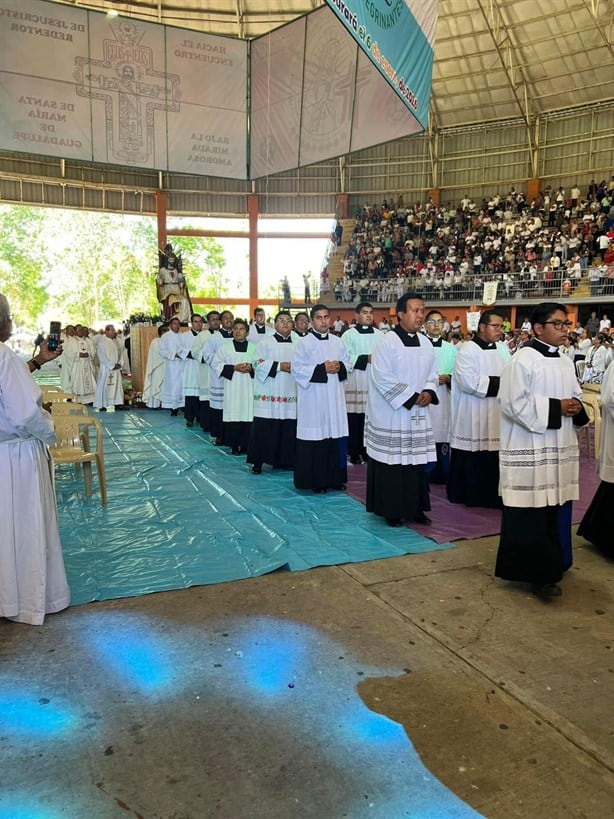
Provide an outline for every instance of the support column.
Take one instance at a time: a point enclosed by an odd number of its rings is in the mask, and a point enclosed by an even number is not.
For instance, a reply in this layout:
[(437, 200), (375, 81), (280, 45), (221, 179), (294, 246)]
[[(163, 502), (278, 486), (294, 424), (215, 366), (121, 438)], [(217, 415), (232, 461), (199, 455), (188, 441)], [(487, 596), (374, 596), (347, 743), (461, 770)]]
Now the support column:
[(157, 224), (158, 249), (164, 249), (167, 242), (167, 221), (168, 195), (165, 191), (159, 190), (155, 192)]
[(529, 204), (532, 200), (536, 198), (540, 192), (541, 182), (539, 178), (532, 178), (527, 180), (527, 192), (526, 199)]
[(247, 198), (249, 226), (249, 312), (248, 321), (253, 315), (253, 311), (258, 305), (258, 228), (259, 206), (259, 196), (256, 194), (250, 194)]
[(349, 198), (348, 194), (341, 193), (337, 195), (336, 215), (339, 220), (349, 218)]
[(432, 199), (433, 204), (437, 207), (439, 207), (441, 203), (441, 190), (438, 188), (432, 188), (427, 191), (428, 196)]

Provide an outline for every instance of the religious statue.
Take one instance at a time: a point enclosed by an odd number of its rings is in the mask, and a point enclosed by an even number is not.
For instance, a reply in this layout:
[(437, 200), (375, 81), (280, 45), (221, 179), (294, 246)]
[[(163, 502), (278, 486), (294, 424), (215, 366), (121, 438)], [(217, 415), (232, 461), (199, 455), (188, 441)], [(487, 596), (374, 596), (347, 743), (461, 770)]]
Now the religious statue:
[(176, 254), (171, 244), (166, 244), (164, 250), (159, 252), (159, 269), (156, 281), (157, 287), (157, 298), (161, 306), (161, 315), (165, 321), (169, 321), (173, 318), (178, 318), (182, 324), (188, 324), (191, 318), (192, 308), (187, 286), (183, 272), (181, 254)]

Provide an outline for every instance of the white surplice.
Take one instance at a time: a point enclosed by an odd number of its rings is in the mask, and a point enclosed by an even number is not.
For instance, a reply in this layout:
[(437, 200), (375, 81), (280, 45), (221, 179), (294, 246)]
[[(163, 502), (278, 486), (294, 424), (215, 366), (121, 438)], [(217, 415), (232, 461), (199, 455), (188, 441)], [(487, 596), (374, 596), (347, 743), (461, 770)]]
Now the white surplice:
[(160, 338), (159, 351), (160, 356), (165, 359), (165, 367), (161, 401), (162, 407), (174, 410), (184, 406), (183, 379), (183, 370), (188, 351), (182, 333), (178, 332), (168, 331)]
[(251, 422), (253, 418), (253, 374), (234, 371), (230, 379), (221, 376), (225, 366), (242, 363), (257, 364), (257, 345), (247, 342), (245, 352), (236, 351), (234, 340), (227, 340), (219, 346), (212, 362), (212, 368), (221, 379), (223, 383), (224, 394), (223, 409), (223, 419), (224, 423), (241, 422)]
[(78, 402), (86, 404), (93, 403), (96, 391), (96, 383), (94, 371), (96, 351), (92, 341), (86, 338), (73, 337), (73, 343), (68, 351), (68, 360), (71, 370), (70, 380), (71, 390), (76, 396)]
[(51, 416), (42, 407), (42, 393), (32, 378), (25, 363), (4, 344), (0, 345), (0, 616), (36, 626), (43, 623), (45, 614), (60, 611), (69, 605), (70, 595), (65, 572), (60, 542), (50, 460), (47, 445), (55, 441)]
[(146, 406), (153, 409), (161, 407), (163, 381), (166, 361), (159, 353), (160, 337), (155, 337), (151, 342), (148, 352), (142, 399)]
[(368, 363), (366, 368), (357, 368), (356, 364), (362, 356), (368, 356), (372, 354), (377, 344), (383, 337), (383, 333), (378, 329), (370, 327), (373, 332), (361, 331), (356, 328), (349, 328), (340, 338), (347, 348), (352, 368), (344, 385), (347, 409), (348, 413), (364, 414), (366, 410), (369, 381), (368, 372), (370, 368)]
[(579, 498), (579, 454), (577, 436), (571, 417), (561, 417), (561, 429), (547, 429), (551, 399), (581, 398), (582, 392), (578, 384), (573, 363), (566, 356), (552, 357), (543, 355), (534, 341), (535, 347), (527, 346), (517, 351), (502, 371), (499, 397), (501, 412), (499, 461), (500, 467), (499, 491), (506, 506), (535, 508), (560, 505)]
[(124, 401), (122, 374), (121, 369), (113, 369), (119, 363), (121, 367), (122, 352), (114, 340), (103, 335), (99, 340), (97, 348), (99, 364), (99, 370), (94, 403), (95, 408), (123, 405)]
[(498, 347), (484, 349), (472, 340), (462, 344), (457, 356), (452, 379), (451, 398), (451, 423), (450, 442), (452, 447), (460, 450), (473, 452), (482, 451), (496, 452), (499, 448), (500, 410), (497, 396), (487, 397), (490, 377), (499, 377), (506, 362)]
[(213, 365), (214, 359), (220, 345), (227, 341), (232, 339), (232, 335), (231, 331), (217, 330), (214, 331), (210, 340), (203, 349), (202, 357), (204, 362), (209, 366), (209, 400), (211, 409), (218, 410), (223, 410), (224, 400), (224, 386), (223, 379), (220, 378)]
[[(451, 389), (449, 384), (438, 384), (436, 391), (439, 400), (438, 404), (429, 404), (429, 411), (436, 443), (448, 443), (450, 439), (450, 423)], [(442, 339), (440, 346), (433, 346), (438, 376), (443, 375), (452, 375), (458, 351), (454, 345)]]
[(279, 337), (275, 334), (263, 339), (258, 345), (258, 356), (255, 371), (254, 398), (254, 417), (285, 420), (290, 419), (296, 419), (297, 391), (296, 382), (292, 374), (281, 370), (278, 365), (283, 362), (292, 362), (298, 342), (290, 335), (290, 341), (279, 341)]
[(392, 465), (417, 465), (436, 461), (436, 449), (428, 407), (414, 406), (409, 410), (403, 405), (417, 393), (427, 390), (436, 391), (438, 381), (432, 344), (424, 336), (417, 334), (419, 346), (406, 347), (396, 330), (386, 333), (374, 351), (369, 374), (370, 380), (365, 423), (365, 444), (369, 457), (381, 463)]
[(342, 362), (349, 373), (351, 367), (348, 352), (341, 339), (328, 333), (324, 338), (320, 338), (311, 330), (307, 336), (298, 342), (293, 360), (292, 372), (298, 386), (297, 393), (297, 439), (316, 441), (346, 437), (348, 433), (347, 412), (343, 384), (336, 373), (328, 374), (325, 382), (321, 383), (311, 382), (315, 368), (327, 360)]

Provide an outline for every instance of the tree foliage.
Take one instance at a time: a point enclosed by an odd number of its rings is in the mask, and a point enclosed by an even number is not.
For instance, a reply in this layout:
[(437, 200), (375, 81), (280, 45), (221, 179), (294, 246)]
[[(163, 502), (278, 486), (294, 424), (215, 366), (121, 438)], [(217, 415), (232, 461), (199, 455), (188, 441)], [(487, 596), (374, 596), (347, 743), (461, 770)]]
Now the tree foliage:
[[(4, 292), (18, 321), (31, 327), (42, 326), (40, 317), (42, 313), (67, 323), (85, 323), (91, 326), (106, 321), (119, 322), (134, 313), (158, 314), (155, 281), (158, 268), (158, 243), (155, 219), (147, 217), (19, 206), (0, 206), (0, 292)], [(212, 238), (182, 237), (174, 247), (182, 252), (184, 271), (192, 297), (218, 296), (228, 284), (224, 274), (225, 262), (222, 246)]]
[(0, 209), (0, 290), (8, 299), (17, 325), (24, 324), (35, 328), (37, 319), (49, 300), (46, 288), (46, 279), (48, 268), (44, 242), (42, 238), (42, 228), (44, 220), (43, 209), (23, 206), (17, 207), (2, 205)]

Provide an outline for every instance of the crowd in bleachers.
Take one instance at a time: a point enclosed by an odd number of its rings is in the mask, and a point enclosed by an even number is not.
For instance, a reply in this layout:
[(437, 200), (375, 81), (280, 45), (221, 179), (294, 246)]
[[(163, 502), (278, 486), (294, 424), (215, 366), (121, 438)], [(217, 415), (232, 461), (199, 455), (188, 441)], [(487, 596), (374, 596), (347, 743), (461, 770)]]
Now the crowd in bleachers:
[(571, 190), (546, 188), (531, 202), (513, 188), (505, 195), (495, 195), (477, 202), (465, 195), (458, 204), (435, 205), (432, 201), (405, 206), (403, 195), (395, 203), (386, 200), (380, 205), (365, 205), (355, 211), (356, 224), (344, 257), (344, 275), (331, 285), (337, 303), (364, 299), (377, 302), (394, 302), (407, 288), (421, 292), (426, 300), (471, 300), (482, 294), (484, 282), (497, 282), (497, 298), (571, 296), (583, 277), (589, 278), (591, 295), (614, 294), (613, 252), (614, 238), (614, 179), (609, 181), (591, 182), (584, 196), (576, 184)]

